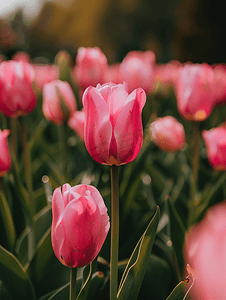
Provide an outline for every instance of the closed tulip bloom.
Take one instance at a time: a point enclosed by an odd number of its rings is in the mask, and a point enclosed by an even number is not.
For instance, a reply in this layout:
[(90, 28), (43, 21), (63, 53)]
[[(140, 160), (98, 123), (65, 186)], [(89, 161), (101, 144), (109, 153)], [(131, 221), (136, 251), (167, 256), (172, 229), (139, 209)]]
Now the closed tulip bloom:
[(176, 93), (177, 99), (178, 109), (181, 115), (186, 119), (190, 121), (203, 121), (209, 116), (212, 111), (214, 106), (213, 85), (213, 70), (208, 64), (204, 63), (205, 64), (187, 64), (182, 67), (176, 84)]
[(59, 72), (57, 67), (55, 65), (43, 64), (34, 64), (33, 66), (35, 73), (35, 84), (38, 90), (41, 91), (42, 91), (45, 84), (58, 79)]
[(226, 65), (224, 64), (218, 64), (220, 65), (216, 65), (213, 70), (214, 76), (213, 85), (214, 89), (214, 93), (215, 105), (219, 105), (224, 104), (226, 103)]
[(136, 89), (130, 94), (127, 93), (124, 85), (120, 84), (116, 85), (111, 83), (109, 84), (99, 85), (95, 88), (90, 86), (90, 87), (86, 89), (83, 95), (83, 103), (85, 114), (85, 144), (88, 151), (92, 158), (99, 163), (109, 165), (119, 165), (126, 164), (134, 160), (138, 154), (141, 148), (143, 140), (143, 132), (141, 116), (142, 110), (146, 100), (145, 92), (140, 88)]
[(177, 121), (174, 117), (170, 116), (166, 116), (166, 117), (159, 118), (152, 122), (150, 126), (153, 141), (158, 147), (164, 151), (175, 152), (181, 150), (185, 145), (185, 132), (182, 124)]
[(107, 213), (107, 209), (99, 192), (95, 187), (88, 185), (79, 185), (72, 187), (68, 184), (64, 184), (61, 192), (61, 186), (54, 191), (52, 201), (52, 217), (53, 215), (51, 236), (53, 249), (56, 256), (61, 263), (72, 268), (85, 266), (92, 262), (99, 252), (106, 238), (110, 227), (109, 218)]
[(154, 72), (155, 54), (151, 51), (144, 51), (146, 52), (138, 51), (130, 51), (123, 60), (120, 66), (120, 72), (122, 80), (128, 85), (128, 89), (129, 93), (135, 89), (141, 87), (146, 93), (150, 92), (153, 86), (154, 80)]
[(225, 171), (226, 169), (226, 127), (224, 126), (219, 126), (221, 127), (214, 128), (210, 130), (203, 130), (202, 133), (202, 137), (206, 146), (208, 159), (213, 168), (217, 170), (218, 171)]
[(43, 113), (47, 120), (57, 125), (61, 125), (67, 122), (77, 108), (76, 99), (69, 83), (58, 80), (55, 80), (51, 82), (44, 85), (43, 90)]
[(194, 284), (189, 293), (189, 298), (196, 300), (225, 300), (226, 290), (225, 280), (226, 262), (226, 258), (225, 254), (226, 248), (226, 238), (225, 240), (226, 232), (226, 201), (225, 201), (210, 208), (202, 221), (194, 226), (188, 233), (185, 239), (185, 262), (189, 264), (194, 271), (193, 274), (195, 278)]
[(84, 140), (84, 133), (85, 119), (85, 115), (84, 111), (75, 111), (70, 119), (69, 118), (68, 124), (71, 129), (79, 136), (81, 140)]
[(10, 131), (6, 129), (2, 131), (0, 129), (0, 177), (2, 177), (8, 172), (11, 167), (11, 159), (10, 157), (8, 145), (7, 138), (10, 132)]
[(36, 102), (36, 96), (33, 89), (34, 73), (32, 66), (28, 63), (24, 61), (5, 61), (0, 64), (0, 109), (5, 116), (12, 117), (16, 117), (23, 116), (31, 112), (35, 108)]
[(119, 63), (115, 64), (109, 66), (107, 71), (105, 75), (105, 82), (111, 82), (116, 84), (123, 83), (123, 82), (121, 74), (120, 65)]
[(96, 47), (92, 48), (79, 47), (77, 55), (76, 58), (76, 63), (75, 67), (74, 72), (75, 79), (80, 88), (84, 91), (87, 87), (92, 86), (96, 86), (98, 83), (103, 84), (105, 81), (105, 76), (108, 69), (108, 64), (107, 59), (103, 52), (102, 52), (100, 48)]

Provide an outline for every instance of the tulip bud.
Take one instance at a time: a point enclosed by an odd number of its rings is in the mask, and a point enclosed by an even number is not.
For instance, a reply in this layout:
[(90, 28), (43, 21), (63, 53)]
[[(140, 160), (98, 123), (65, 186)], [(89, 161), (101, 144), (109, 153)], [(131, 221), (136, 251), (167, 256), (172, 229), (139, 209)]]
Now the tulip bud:
[(7, 136), (9, 135), (10, 131), (6, 129), (2, 131), (0, 129), (0, 147), (1, 151), (0, 162), (0, 177), (2, 177), (8, 172), (11, 167), (11, 160), (8, 147)]
[(41, 91), (43, 90), (43, 87), (45, 84), (58, 79), (58, 75), (59, 73), (58, 69), (55, 65), (41, 64), (35, 64), (33, 66), (35, 73), (35, 84), (38, 90)]
[(30, 54), (25, 53), (27, 52), (20, 51), (16, 53), (12, 58), (13, 60), (18, 61), (24, 61), (30, 63), (31, 63), (31, 59), (29, 55)]
[(79, 136), (81, 140), (84, 140), (84, 131), (85, 119), (85, 115), (84, 111), (75, 111), (70, 119), (69, 118), (68, 124), (71, 129)]
[(59, 72), (58, 79), (62, 81), (66, 81), (71, 83), (71, 76), (72, 60), (69, 53), (66, 51), (62, 51), (58, 52), (55, 58), (56, 63), (58, 67)]
[(151, 51), (144, 51), (146, 52), (138, 51), (130, 51), (123, 60), (120, 66), (120, 72), (122, 80), (128, 85), (128, 90), (130, 94), (134, 89), (141, 87), (146, 93), (150, 93), (153, 86), (154, 78), (154, 72), (155, 54)]
[(218, 65), (216, 65), (213, 70), (214, 75), (213, 84), (213, 90), (215, 101), (215, 105), (219, 105), (224, 104), (226, 103), (226, 65), (220, 64)]
[(106, 238), (110, 227), (109, 218), (107, 213), (107, 209), (99, 192), (95, 187), (88, 185), (79, 185), (72, 187), (68, 184), (64, 184), (61, 192), (61, 186), (54, 191), (52, 201), (52, 215), (53, 215), (51, 236), (53, 249), (56, 256), (60, 262), (67, 266), (72, 268), (77, 267), (82, 267), (92, 262), (99, 252)]
[(186, 119), (190, 121), (203, 121), (209, 116), (212, 111), (214, 106), (213, 85), (213, 70), (208, 64), (204, 63), (205, 64), (187, 64), (181, 68), (180, 74), (178, 76), (178, 80), (176, 84), (176, 90), (178, 109), (181, 115)]
[(5, 116), (12, 117), (16, 117), (23, 116), (31, 112), (35, 108), (36, 102), (36, 96), (33, 89), (34, 71), (32, 67), (29, 63), (22, 61), (5, 61), (0, 64), (0, 109)]
[(217, 170), (218, 171), (225, 171), (226, 169), (226, 127), (224, 126), (219, 126), (221, 127), (214, 128), (210, 130), (203, 130), (202, 133), (202, 137), (206, 146), (207, 150), (207, 156), (209, 161), (213, 168)]
[(174, 117), (170, 116), (166, 116), (166, 117), (159, 118), (153, 122), (151, 123), (150, 127), (153, 141), (158, 147), (164, 151), (168, 151), (175, 152), (180, 150), (184, 147), (185, 143), (185, 134), (184, 129), (182, 124), (177, 121)]
[(194, 226), (188, 233), (185, 239), (185, 245), (184, 249), (185, 255), (185, 262), (189, 264), (192, 269), (192, 274), (195, 279), (194, 284), (189, 293), (189, 298), (201, 300), (212, 300), (214, 299), (221, 300), (225, 299), (226, 291), (225, 279), (226, 261), (225, 251), (226, 247), (226, 228), (225, 224), (226, 216), (226, 201), (225, 201), (210, 208), (202, 221)]
[(80, 88), (84, 91), (87, 87), (92, 86), (96, 86), (98, 83), (103, 84), (105, 80), (105, 75), (107, 71), (108, 67), (107, 59), (101, 49), (97, 47), (93, 48), (88, 48), (80, 47), (77, 54), (76, 61), (76, 65), (74, 71), (75, 79)]
[(68, 120), (72, 115), (77, 108), (76, 100), (73, 92), (68, 82), (64, 82), (59, 80), (56, 80), (51, 82), (44, 85), (43, 90), (43, 114), (45, 115), (46, 119), (52, 122), (57, 125), (61, 125), (68, 121)]
[(92, 158), (99, 163), (109, 165), (119, 165), (126, 164), (134, 160), (138, 154), (141, 148), (143, 140), (143, 132), (141, 116), (142, 110), (146, 100), (145, 92), (140, 88), (136, 89), (130, 94), (127, 93), (124, 85), (120, 84), (116, 85), (110, 82), (109, 84), (99, 85), (95, 88), (90, 86), (90, 87), (86, 89), (83, 95), (83, 103), (85, 114), (85, 144), (88, 151)]

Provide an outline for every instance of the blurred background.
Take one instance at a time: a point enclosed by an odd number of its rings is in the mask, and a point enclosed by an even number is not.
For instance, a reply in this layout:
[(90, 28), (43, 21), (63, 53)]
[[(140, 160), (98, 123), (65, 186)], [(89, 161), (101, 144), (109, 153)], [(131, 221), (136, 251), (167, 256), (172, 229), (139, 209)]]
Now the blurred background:
[(90, 47), (99, 46), (107, 57), (109, 64), (120, 62), (130, 50), (153, 50), (156, 55), (157, 62), (165, 63), (175, 58), (181, 62), (190, 61), (197, 63), (206, 62), (210, 64), (219, 63), (226, 63), (226, 24), (225, 19), (226, 1), (222, 0), (160, 0), (156, 1), (146, 0), (58, 0), (54, 1), (38, 0), (1, 0), (0, 5), (0, 53), (9, 59), (18, 51), (26, 51), (32, 58), (45, 57), (48, 62), (52, 62), (57, 52), (62, 49), (67, 50), (74, 59), (79, 46)]

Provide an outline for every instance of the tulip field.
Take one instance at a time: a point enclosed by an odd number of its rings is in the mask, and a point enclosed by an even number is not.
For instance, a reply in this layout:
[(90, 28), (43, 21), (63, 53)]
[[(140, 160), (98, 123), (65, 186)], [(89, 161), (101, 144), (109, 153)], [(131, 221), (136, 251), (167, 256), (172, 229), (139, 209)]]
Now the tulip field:
[(67, 51), (59, 51), (53, 63), (36, 65), (27, 53), (18, 53), (10, 60), (0, 61), (0, 300), (185, 300), (226, 300), (224, 277), (226, 270), (226, 106), (226, 66), (222, 64), (213, 65), (174, 61), (162, 65), (157, 62), (153, 51), (131, 51), (118, 64), (110, 65), (106, 56), (99, 47), (91, 48), (79, 47), (74, 62)]

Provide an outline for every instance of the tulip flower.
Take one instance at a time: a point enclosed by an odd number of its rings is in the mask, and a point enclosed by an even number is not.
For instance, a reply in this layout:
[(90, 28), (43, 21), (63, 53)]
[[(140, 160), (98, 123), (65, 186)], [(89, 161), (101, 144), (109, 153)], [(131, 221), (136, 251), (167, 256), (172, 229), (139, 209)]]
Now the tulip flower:
[(85, 115), (84, 111), (75, 111), (70, 119), (69, 118), (68, 124), (71, 129), (79, 136), (81, 140), (84, 140), (84, 133), (85, 119)]
[(13, 60), (18, 61), (24, 61), (30, 63), (31, 63), (31, 59), (29, 55), (30, 54), (25, 53), (27, 52), (20, 51), (16, 53), (12, 58)]
[(154, 78), (154, 72), (155, 54), (151, 51), (144, 51), (146, 52), (138, 51), (130, 51), (123, 60), (120, 66), (120, 72), (122, 80), (128, 85), (128, 90), (130, 94), (134, 89), (141, 87), (146, 93), (150, 92), (153, 86)]
[(34, 64), (33, 66), (35, 73), (35, 84), (38, 90), (41, 91), (42, 91), (45, 84), (58, 79), (58, 73), (59, 73), (58, 69), (55, 65), (41, 64)]
[(105, 75), (105, 82), (111, 82), (116, 84), (123, 83), (123, 81), (121, 77), (120, 64), (118, 63), (116, 64), (114, 64), (109, 66)]
[(143, 132), (141, 116), (142, 110), (146, 100), (145, 92), (140, 88), (136, 89), (130, 95), (126, 91), (125, 85), (121, 84), (116, 85), (110, 82), (109, 84), (99, 85), (95, 88), (90, 86), (90, 87), (86, 89), (83, 95), (83, 103), (85, 114), (85, 144), (88, 151), (92, 158), (99, 163), (109, 165), (119, 165), (126, 164), (134, 160), (140, 151), (143, 140)]
[(10, 132), (8, 129), (4, 129), (6, 130), (0, 130), (0, 150), (1, 148), (0, 155), (0, 177), (2, 177), (8, 172), (11, 167), (11, 159), (10, 157), (8, 145), (7, 138)]
[(226, 65), (220, 64), (218, 65), (216, 65), (213, 70), (214, 76), (213, 82), (214, 90), (215, 105), (219, 105), (224, 104), (226, 103)]
[(214, 106), (213, 85), (213, 70), (208, 64), (204, 63), (205, 64), (187, 64), (182, 67), (176, 84), (176, 93), (177, 99), (178, 109), (181, 115), (186, 119), (190, 121), (203, 121), (209, 116), (212, 111)]
[(174, 117), (170, 116), (166, 116), (166, 117), (159, 118), (152, 122), (150, 126), (153, 141), (159, 148), (165, 151), (175, 152), (180, 150), (184, 147), (185, 143), (185, 134), (184, 129), (182, 124), (177, 121)]
[(5, 61), (0, 64), (0, 109), (5, 116), (12, 117), (16, 117), (23, 116), (31, 112), (35, 108), (36, 102), (36, 96), (34, 92), (32, 84), (34, 80), (34, 71), (32, 67), (29, 63), (22, 61)]
[(210, 208), (202, 221), (194, 226), (188, 233), (185, 240), (185, 245), (184, 249), (185, 253), (185, 262), (188, 263), (193, 270), (193, 276), (195, 280), (194, 284), (189, 293), (189, 298), (196, 300), (211, 300), (215, 299), (220, 300), (224, 300), (226, 293), (225, 277), (226, 263), (225, 248), (226, 250), (226, 228), (225, 224), (226, 216), (226, 201), (225, 201)]
[(154, 68), (154, 82), (152, 92), (153, 93), (162, 97), (167, 97), (169, 93), (170, 89), (175, 87), (175, 83), (177, 82), (179, 73), (181, 68), (181, 65), (179, 61), (173, 60), (166, 64), (156, 64)]
[(54, 191), (52, 201), (52, 215), (53, 215), (51, 236), (53, 249), (56, 256), (61, 263), (71, 268), (82, 267), (92, 262), (99, 252), (106, 238), (110, 227), (109, 218), (107, 213), (107, 209), (99, 192), (95, 187), (88, 185), (79, 185), (72, 187), (68, 184), (64, 184), (61, 192), (61, 187), (59, 187)]
[(68, 119), (72, 116), (73, 112), (77, 109), (76, 100), (73, 92), (68, 82), (64, 82), (59, 80), (55, 80), (45, 84), (43, 88), (43, 114), (45, 115), (46, 119), (52, 122), (57, 125), (61, 125), (68, 121)]
[(224, 126), (219, 126), (221, 127), (214, 128), (210, 130), (203, 130), (202, 133), (202, 137), (206, 146), (207, 150), (207, 156), (209, 161), (213, 168), (217, 170), (218, 171), (225, 171), (226, 169), (226, 127)]
[(88, 48), (80, 47), (77, 54), (76, 59), (76, 65), (74, 71), (74, 73), (75, 79), (80, 88), (84, 91), (87, 87), (92, 86), (96, 86), (98, 83), (103, 84), (105, 80), (105, 75), (108, 69), (108, 65), (106, 56), (104, 54), (101, 50), (101, 49), (97, 47), (93, 48)]

